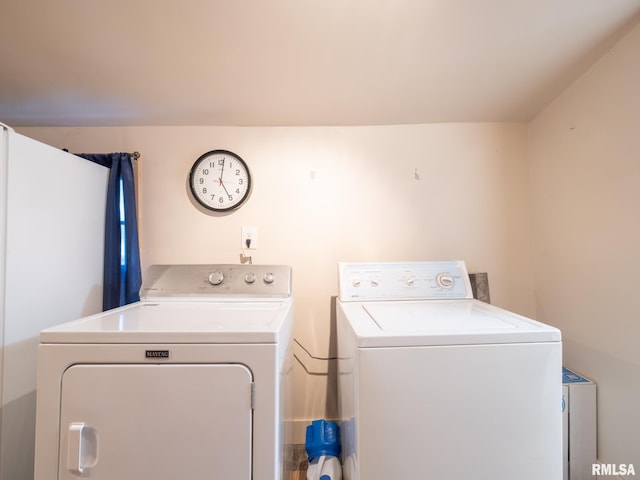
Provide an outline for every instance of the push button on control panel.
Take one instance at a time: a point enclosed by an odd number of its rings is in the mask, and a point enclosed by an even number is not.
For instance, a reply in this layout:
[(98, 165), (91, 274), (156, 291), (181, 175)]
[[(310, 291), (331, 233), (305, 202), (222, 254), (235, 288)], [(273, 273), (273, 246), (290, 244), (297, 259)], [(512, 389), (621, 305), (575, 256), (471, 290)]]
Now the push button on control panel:
[(263, 279), (264, 283), (268, 284), (272, 284), (274, 282), (275, 278), (274, 274), (270, 272), (266, 272), (268, 273), (265, 273)]
[(213, 285), (219, 285), (223, 283), (224, 281), (224, 275), (223, 273), (219, 271), (214, 271), (216, 272), (211, 273), (208, 278), (209, 282)]

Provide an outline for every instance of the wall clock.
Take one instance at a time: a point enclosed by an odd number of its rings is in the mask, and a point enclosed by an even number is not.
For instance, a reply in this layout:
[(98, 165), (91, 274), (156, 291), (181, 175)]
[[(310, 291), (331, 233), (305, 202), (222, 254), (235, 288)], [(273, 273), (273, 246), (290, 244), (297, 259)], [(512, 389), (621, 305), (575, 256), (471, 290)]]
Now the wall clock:
[(202, 155), (196, 160), (191, 169), (189, 179), (189, 185), (191, 193), (198, 203), (208, 210), (219, 212), (229, 211), (240, 207), (248, 198), (251, 188), (251, 175), (247, 165), (241, 157), (234, 153), (226, 150), (213, 150)]

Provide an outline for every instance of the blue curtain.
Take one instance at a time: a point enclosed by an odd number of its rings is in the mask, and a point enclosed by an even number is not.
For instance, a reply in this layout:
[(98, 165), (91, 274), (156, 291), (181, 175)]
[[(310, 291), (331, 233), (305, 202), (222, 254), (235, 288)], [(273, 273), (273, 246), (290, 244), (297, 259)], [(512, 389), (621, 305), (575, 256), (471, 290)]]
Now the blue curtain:
[(141, 274), (136, 211), (134, 176), (131, 154), (127, 153), (113, 153), (109, 154), (77, 154), (81, 157), (104, 166), (110, 169), (109, 181), (107, 194), (104, 269), (103, 304), (103, 311), (131, 303), (139, 300), (139, 292), (141, 285)]

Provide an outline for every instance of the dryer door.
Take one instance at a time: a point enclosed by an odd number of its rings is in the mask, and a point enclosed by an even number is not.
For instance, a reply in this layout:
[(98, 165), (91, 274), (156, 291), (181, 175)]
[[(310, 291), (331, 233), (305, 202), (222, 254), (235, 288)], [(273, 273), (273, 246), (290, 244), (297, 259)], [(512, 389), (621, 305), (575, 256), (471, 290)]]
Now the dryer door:
[(86, 477), (97, 480), (151, 480), (202, 479), (249, 480), (251, 476), (252, 412), (252, 374), (243, 365), (196, 365), (176, 364), (154, 365), (120, 365), (74, 365), (65, 371), (62, 382), (59, 464), (59, 479), (76, 479)]

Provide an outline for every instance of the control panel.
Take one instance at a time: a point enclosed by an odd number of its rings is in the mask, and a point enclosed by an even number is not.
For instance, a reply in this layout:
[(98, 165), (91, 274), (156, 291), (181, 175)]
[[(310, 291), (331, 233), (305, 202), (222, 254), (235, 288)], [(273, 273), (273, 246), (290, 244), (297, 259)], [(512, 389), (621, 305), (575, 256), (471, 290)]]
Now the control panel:
[(145, 272), (143, 285), (140, 291), (141, 300), (153, 300), (172, 299), (185, 297), (191, 300), (200, 297), (204, 299), (224, 297), (255, 298), (262, 300), (269, 299), (283, 299), (291, 296), (291, 267), (283, 265), (242, 265), (223, 264), (219, 265), (153, 265)]
[(447, 261), (443, 262), (413, 262), (401, 263), (397, 262), (377, 263), (339, 263), (339, 300), (344, 301), (418, 300), (441, 299), (458, 299), (473, 298), (471, 286), (465, 263), (461, 261)]

